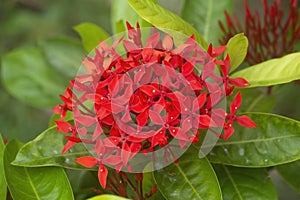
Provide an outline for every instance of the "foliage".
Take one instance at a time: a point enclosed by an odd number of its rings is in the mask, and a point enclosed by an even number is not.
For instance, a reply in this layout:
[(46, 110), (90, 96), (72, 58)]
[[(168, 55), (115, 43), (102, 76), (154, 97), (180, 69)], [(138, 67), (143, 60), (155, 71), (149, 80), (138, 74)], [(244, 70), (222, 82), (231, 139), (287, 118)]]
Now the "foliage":
[[(1, 77), (0, 93), (1, 99), (0, 134), (0, 199), (88, 199), (92, 200), (127, 199), (257, 199), (291, 199), (288, 195), (300, 199), (300, 148), (300, 108), (298, 104), (300, 96), (300, 74), (299, 53), (290, 50), (279, 56), (269, 56), (267, 49), (277, 49), (263, 41), (255, 42), (258, 37), (254, 37), (249, 30), (244, 33), (236, 22), (241, 23), (239, 10), (244, 1), (188, 0), (177, 0), (171, 5), (168, 0), (88, 1), (12, 1), (4, 0), (0, 8), (1, 42)], [(167, 37), (161, 42), (167, 50), (179, 46), (177, 32), (197, 41), (202, 48), (216, 64), (216, 68), (208, 70), (202, 66), (186, 66), (177, 70), (185, 74), (193, 70), (204, 77), (206, 72), (219, 74), (224, 85), (224, 112), (219, 109), (207, 113), (211, 115), (223, 115), (222, 130), (217, 126), (219, 122), (214, 123), (212, 129), (205, 127), (200, 129), (201, 135), (179, 156), (164, 154), (174, 160), (165, 167), (160, 167), (162, 163), (154, 162), (143, 167), (143, 172), (130, 174), (131, 168), (125, 164), (119, 167), (127, 167), (126, 171), (116, 172), (117, 164), (110, 164), (115, 168), (103, 168), (99, 158), (79, 139), (88, 139), (74, 134), (78, 122), (68, 103), (68, 98), (74, 97), (63, 90), (70, 84), (69, 80), (81, 73), (81, 61), (85, 60), (83, 65), (89, 70), (95, 69), (91, 63), (87, 63), (88, 56), (95, 56), (94, 48), (104, 40), (129, 29), (133, 43), (124, 43), (127, 50), (136, 44), (138, 32), (126, 22), (135, 26), (138, 21), (141, 28), (154, 26), (173, 37), (174, 41)], [(300, 34), (299, 23), (295, 11), (298, 3), (294, 0), (280, 4), (272, 3), (277, 13), (276, 19), (281, 20), (287, 19), (289, 31), (281, 35), (279, 43), (286, 47), (291, 39), (296, 50), (300, 45), (298, 39)], [(265, 30), (273, 23), (257, 24), (249, 9), (251, 5), (261, 13), (266, 12), (269, 20), (271, 13), (265, 0), (262, 8), (257, 7), (260, 0), (248, 1), (246, 8), (247, 27), (254, 23), (257, 30)], [(154, 32), (144, 31), (142, 37), (150, 37), (147, 46), (158, 51), (159, 42), (155, 43)], [(151, 137), (151, 148), (156, 149), (165, 142)], [(134, 155), (125, 155), (120, 151), (121, 156), (109, 162), (117, 163), (118, 159), (125, 163), (124, 159), (132, 159)], [(209, 101), (204, 100), (203, 90), (195, 95), (202, 96), (199, 100), (205, 102), (201, 114), (209, 107)], [(260, 50), (266, 58), (257, 59), (252, 47), (258, 48), (262, 45)], [(107, 122), (102, 130), (106, 135), (115, 134)], [(142, 124), (138, 108), (130, 117)], [(178, 51), (186, 51), (192, 43), (187, 40)], [(217, 98), (212, 87), (205, 98)], [(282, 187), (276, 177), (280, 175), (288, 186)], [(59, 104), (53, 110), (57, 113), (57, 109), (66, 109), (53, 116), (51, 108)], [(228, 31), (230, 38), (222, 39), (222, 31)], [(107, 185), (103, 184), (102, 171), (107, 175)], [(149, 146), (141, 148), (144, 154), (150, 153)], [(278, 15), (283, 11), (292, 12), (289, 16)], [(226, 46), (216, 47), (221, 40)], [(80, 118), (87, 124), (92, 119)], [(135, 60), (129, 55), (130, 51), (126, 51), (128, 59)], [(227, 23), (229, 30), (225, 30), (224, 19)], [(251, 62), (243, 61), (251, 56)], [(147, 57), (148, 53), (143, 52), (141, 56)], [(97, 49), (102, 53), (106, 47)], [(97, 104), (97, 97), (93, 96), (93, 100)], [(121, 149), (129, 150), (124, 144)], [(116, 51), (123, 47), (116, 45)], [(87, 103), (79, 106), (91, 106)], [(66, 123), (61, 123), (64, 116)], [(270, 34), (263, 33), (264, 38)]]

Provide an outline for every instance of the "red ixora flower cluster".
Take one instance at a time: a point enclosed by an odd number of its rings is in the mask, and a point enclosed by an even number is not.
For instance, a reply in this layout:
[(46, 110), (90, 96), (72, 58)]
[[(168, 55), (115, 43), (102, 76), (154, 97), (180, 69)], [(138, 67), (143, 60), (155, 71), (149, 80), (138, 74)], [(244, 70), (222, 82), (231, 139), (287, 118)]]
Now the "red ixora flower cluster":
[[(237, 110), (243, 101), (239, 92), (230, 105), (230, 113), (218, 106), (226, 96), (232, 95), (234, 87), (244, 87), (250, 84), (242, 78), (230, 78), (228, 74), (230, 66), (229, 55), (223, 60), (217, 58), (225, 51), (225, 46), (214, 48), (210, 45), (206, 53), (196, 42), (193, 36), (186, 39), (183, 43), (176, 46), (171, 35), (165, 34), (163, 38), (161, 33), (152, 28), (152, 33), (144, 46), (141, 39), (141, 31), (137, 23), (136, 29), (127, 23), (128, 41), (122, 37), (114, 41), (110, 47), (104, 40), (96, 49), (93, 56), (89, 56), (82, 61), (86, 71), (77, 76), (71, 82), (64, 95), (60, 95), (63, 103), (53, 108), (54, 113), (62, 115), (60, 119), (56, 121), (57, 129), (67, 135), (64, 137), (68, 140), (63, 150), (63, 154), (77, 143), (83, 143), (92, 151), (91, 156), (78, 157), (75, 161), (89, 168), (98, 166), (98, 178), (101, 185), (105, 189), (108, 171), (106, 165), (113, 167), (117, 172), (124, 170), (133, 171), (131, 162), (138, 154), (146, 156), (160, 149), (160, 157), (174, 161), (178, 159), (172, 148), (185, 149), (192, 143), (197, 143), (201, 129), (205, 130), (214, 127), (224, 127), (224, 133), (215, 133), (226, 140), (234, 133), (233, 125), (234, 121), (245, 127), (256, 127), (255, 123), (247, 116), (236, 116)], [(73, 112), (74, 124), (64, 120), (68, 111)], [(121, 44), (125, 50), (125, 55), (118, 54)], [(155, 162), (156, 157), (152, 156), (150, 161)], [(222, 72), (218, 75), (216, 71)], [(201, 73), (196, 72), (197, 68)]]
[(256, 9), (255, 13), (251, 12), (247, 0), (244, 1), (245, 7), (245, 17), (244, 22), (242, 25), (236, 16), (230, 17), (226, 10), (225, 12), (227, 27), (221, 22), (218, 22), (224, 34), (219, 44), (226, 44), (231, 37), (238, 33), (244, 32), (249, 41), (249, 49), (246, 60), (250, 65), (256, 64), (272, 58), (280, 57), (286, 54), (294, 52), (294, 47), (300, 40), (300, 26), (297, 7), (297, 0), (289, 0), (290, 8), (288, 15), (284, 17), (284, 12), (281, 5), (281, 0), (274, 0), (272, 4), (269, 6), (266, 0), (262, 0), (263, 11), (263, 15), (262, 17)]

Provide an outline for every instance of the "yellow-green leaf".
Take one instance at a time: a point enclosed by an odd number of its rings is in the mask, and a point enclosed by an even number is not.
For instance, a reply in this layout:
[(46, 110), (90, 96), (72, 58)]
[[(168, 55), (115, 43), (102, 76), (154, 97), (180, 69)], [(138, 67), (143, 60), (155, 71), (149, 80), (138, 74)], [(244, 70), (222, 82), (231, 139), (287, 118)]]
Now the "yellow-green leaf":
[(241, 34), (237, 34), (231, 38), (229, 40), (226, 46), (226, 49), (228, 54), (230, 58), (230, 63), (231, 65), (230, 72), (234, 71), (243, 61), (245, 58), (247, 54), (248, 44), (248, 40), (244, 33), (239, 33)]
[(107, 32), (100, 27), (92, 23), (82, 23), (74, 27), (74, 29), (80, 36), (81, 37), (84, 48), (89, 52), (93, 50), (94, 48), (98, 46), (100, 40), (106, 40), (109, 36)]
[(90, 198), (87, 200), (129, 200), (129, 199), (114, 195), (106, 194), (102, 195), (101, 195)]
[(159, 29), (163, 30), (171, 35), (176, 31), (189, 36), (193, 34), (194, 34), (195, 37), (197, 42), (205, 49), (207, 49), (207, 45), (205, 40), (202, 37), (197, 31), (197, 30), (181, 18), (175, 14), (167, 10), (150, 0), (128, 0), (129, 3), (136, 12), (144, 19)]
[(249, 87), (268, 86), (286, 83), (296, 80), (300, 79), (300, 52), (296, 53), (293, 53), (280, 58), (273, 59), (254, 65), (242, 70), (232, 74), (232, 78), (238, 77), (242, 77), (246, 79), (250, 83)]

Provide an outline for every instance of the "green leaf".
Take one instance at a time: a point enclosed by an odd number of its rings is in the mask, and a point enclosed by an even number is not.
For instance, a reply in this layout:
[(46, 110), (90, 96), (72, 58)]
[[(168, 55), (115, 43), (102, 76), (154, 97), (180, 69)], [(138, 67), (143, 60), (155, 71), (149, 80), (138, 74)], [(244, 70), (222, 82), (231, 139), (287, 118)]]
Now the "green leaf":
[(4, 170), (3, 160), (2, 157), (3, 159), (4, 147), (5, 147), (3, 142), (1, 134), (0, 135), (0, 160), (1, 158), (0, 163), (0, 199), (6, 199), (7, 190), (7, 186), (5, 181), (5, 177)]
[(87, 200), (129, 200), (126, 198), (114, 195), (106, 194), (102, 195), (101, 195), (90, 198)]
[(110, 36), (102, 28), (92, 23), (82, 23), (74, 27), (74, 29), (80, 36), (82, 40), (83, 45), (86, 51), (90, 52), (91, 51), (96, 47), (98, 46), (100, 40), (105, 40)]
[(58, 75), (47, 65), (42, 54), (38, 49), (31, 47), (25, 47), (20, 49), (15, 50), (3, 56), (2, 63), (2, 77), (4, 84), (9, 92), (14, 96), (20, 100), (30, 105), (37, 107), (53, 107), (59, 100), (58, 94), (63, 93), (65, 85)]
[(298, 160), (294, 162), (276, 166), (276, 168), (277, 170), (287, 183), (293, 187), (294, 189), (300, 193), (300, 176), (299, 172), (300, 168), (300, 160)]
[[(61, 115), (60, 117), (60, 114), (53, 114), (50, 119), (48, 125), (48, 127), (56, 126), (55, 121), (60, 119)], [(73, 120), (73, 116), (72, 112), (68, 111), (70, 112), (67, 112), (65, 117), (64, 119), (65, 121), (69, 121)]]
[(95, 195), (95, 192), (90, 188), (95, 188), (100, 189), (99, 181), (97, 176), (97, 172), (96, 171), (78, 170), (66, 170), (66, 172), (73, 190), (73, 193), (76, 200), (86, 200), (86, 199)]
[(69, 79), (73, 78), (76, 74), (81, 64), (81, 62), (85, 55), (85, 52), (82, 47), (79, 41), (73, 39), (69, 37), (58, 37), (54, 38), (42, 39), (37, 43), (43, 52), (49, 64), (55, 69), (57, 73), (59, 73), (60, 77), (66, 77), (64, 81), (68, 84)]
[[(232, 101), (238, 91), (240, 91), (242, 95), (243, 99), (243, 102), (240, 108), (239, 107), (239, 112), (269, 112), (274, 108), (276, 100), (275, 97), (277, 95), (271, 94), (267, 94), (267, 91), (261, 90), (263, 88), (238, 88), (240, 89), (234, 91), (234, 95), (230, 96), (227, 100), (230, 102)], [(274, 89), (276, 88), (272, 88), (275, 93)]]
[(168, 33), (171, 35), (176, 31), (189, 36), (193, 34), (194, 34), (195, 37), (197, 42), (205, 49), (207, 49), (207, 45), (205, 41), (202, 37), (197, 31), (196, 29), (186, 22), (181, 18), (175, 14), (167, 10), (150, 0), (128, 0), (129, 3), (136, 12), (144, 19), (159, 29)]
[(183, 6), (182, 13), (182, 18), (194, 26), (203, 37), (205, 41), (209, 43), (213, 43), (215, 47), (219, 43), (218, 40), (222, 36), (222, 32), (219, 26), (218, 21), (222, 21), (226, 19), (225, 18), (224, 12), (226, 9), (229, 13), (233, 7), (233, 0), (220, 1), (216, 0), (186, 0)]
[[(143, 173), (143, 184), (142, 182), (143, 188), (143, 193), (145, 194), (150, 192), (155, 184), (156, 184), (154, 179), (153, 177), (153, 173), (149, 172), (145, 173)], [(152, 200), (164, 200), (164, 198), (158, 189), (150, 198), (147, 199)]]
[(238, 77), (242, 77), (246, 79), (251, 85), (249, 87), (267, 86), (281, 84), (290, 82), (296, 80), (300, 79), (300, 53), (293, 53), (283, 57), (269, 60), (247, 68), (232, 74), (232, 78)]
[(65, 143), (64, 138), (64, 134), (60, 133), (61, 132), (56, 132), (56, 127), (51, 127), (42, 133), (36, 138), (23, 146), (20, 150), (18, 154), (12, 164), (16, 166), (32, 167), (51, 166), (58, 166), (66, 168), (75, 169), (88, 169), (76, 163), (75, 158), (83, 156), (89, 155), (89, 153), (84, 146), (80, 143), (77, 144), (70, 150), (64, 154), (61, 153)]
[(256, 169), (242, 168), (232, 167), (221, 165), (213, 165), (218, 178), (221, 187), (223, 198), (225, 200), (244, 200), (248, 199), (263, 200), (278, 199), (276, 191), (268, 174), (265, 169)]
[(177, 164), (174, 163), (164, 168), (154, 172), (154, 177), (159, 189), (165, 198), (174, 200), (179, 199), (192, 199), (215, 200), (222, 199), (220, 187), (216, 176), (212, 167), (206, 158), (199, 159), (198, 155), (198, 151), (192, 145), (188, 150), (179, 160)]
[(118, 20), (120, 21), (115, 22), (115, 25), (116, 33), (120, 33), (125, 31), (126, 30), (124, 21), (122, 20)]
[[(135, 23), (139, 23), (140, 27), (151, 27), (151, 25), (138, 15), (131, 7), (126, 0), (121, 1), (117, 0), (112, 0), (111, 5), (111, 26), (112, 24), (113, 33), (119, 33), (125, 30), (126, 25), (126, 21), (130, 23), (133, 27), (137, 24)], [(155, 2), (157, 1), (155, 0), (151, 0)]]
[(244, 167), (265, 167), (278, 165), (294, 161), (300, 158), (300, 122), (298, 121), (274, 114), (262, 113), (248, 113), (247, 115), (257, 124), (257, 128), (246, 128), (238, 126), (235, 128), (235, 132), (231, 138), (226, 141), (221, 141), (216, 144), (208, 156), (209, 160), (214, 163), (218, 163), (228, 165)]
[(8, 187), (11, 195), (13, 199), (31, 200), (38, 199), (49, 199), (58, 200), (63, 199), (70, 200), (74, 199), (71, 187), (67, 177), (63, 169), (61, 168), (53, 167), (33, 168), (17, 167), (10, 164), (15, 158), (19, 149), (23, 145), (15, 140), (13, 140), (7, 144), (5, 149), (3, 158), (4, 162), (5, 176)]
[(229, 54), (231, 67), (230, 70), (230, 72), (234, 71), (243, 61), (245, 58), (247, 54), (248, 44), (248, 40), (244, 33), (239, 33), (241, 34), (237, 34), (231, 38), (230, 39), (227, 44), (226, 47), (227, 53)]

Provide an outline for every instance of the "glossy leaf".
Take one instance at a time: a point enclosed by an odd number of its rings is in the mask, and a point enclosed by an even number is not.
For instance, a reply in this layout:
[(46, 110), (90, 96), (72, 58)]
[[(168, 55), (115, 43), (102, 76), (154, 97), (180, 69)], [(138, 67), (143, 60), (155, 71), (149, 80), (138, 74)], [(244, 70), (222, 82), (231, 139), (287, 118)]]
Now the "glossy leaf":
[(0, 135), (0, 160), (1, 158), (0, 163), (0, 199), (6, 199), (7, 187), (5, 180), (4, 167), (3, 162), (3, 158), (2, 160), (4, 151), (4, 145), (1, 134)]
[(278, 199), (277, 196), (276, 191), (268, 174), (265, 169), (256, 169), (242, 168), (232, 167), (221, 165), (213, 165), (216, 173), (222, 190), (223, 200), (245, 200), (250, 199), (263, 200)]
[(74, 29), (80, 36), (82, 40), (83, 45), (86, 51), (90, 52), (91, 51), (96, 47), (98, 46), (100, 40), (101, 41), (107, 39), (109, 36), (107, 32), (105, 31), (100, 27), (95, 24), (91, 23), (82, 23), (74, 27)]
[(62, 150), (65, 144), (64, 139), (64, 134), (56, 132), (56, 126), (48, 129), (42, 133), (36, 138), (30, 142), (24, 145), (20, 150), (16, 158), (12, 164), (16, 166), (34, 167), (47, 166), (58, 166), (66, 168), (75, 169), (87, 169), (76, 162), (75, 158), (83, 156), (89, 155), (89, 153), (84, 146), (80, 143), (76, 144), (72, 149), (62, 155)]
[(215, 200), (222, 199), (220, 187), (216, 176), (214, 171), (212, 167), (206, 158), (198, 159), (198, 152), (195, 147), (191, 147), (179, 160), (177, 164), (174, 163), (160, 170), (154, 172), (154, 177), (160, 191), (166, 199), (170, 199), (174, 200), (179, 199), (196, 199)]
[(150, 0), (128, 0), (129, 3), (132, 7), (139, 15), (140, 16), (153, 25), (159, 29), (163, 30), (171, 35), (175, 31), (179, 32), (188, 36), (194, 34), (195, 37), (198, 43), (205, 49), (207, 49), (207, 45), (205, 41), (202, 37), (197, 31), (197, 30), (181, 18), (175, 14), (167, 10)]
[(183, 6), (182, 13), (182, 18), (188, 22), (195, 27), (198, 31), (208, 43), (213, 43), (215, 47), (219, 43), (218, 40), (222, 35), (222, 32), (218, 24), (219, 20), (223, 21), (225, 18), (224, 12), (226, 9), (229, 13), (233, 7), (233, 0), (220, 1), (216, 0), (186, 0)]
[(231, 78), (238, 77), (242, 77), (246, 79), (250, 83), (250, 87), (267, 86), (281, 84), (290, 82), (296, 80), (300, 79), (300, 53), (293, 53), (280, 58), (272, 59), (247, 68), (232, 74)]
[(262, 113), (248, 113), (247, 115), (257, 124), (257, 128), (243, 128), (239, 126), (236, 126), (235, 132), (231, 138), (226, 141), (220, 140), (214, 147), (212, 151), (208, 154), (208, 158), (211, 162), (243, 167), (265, 167), (277, 165), (294, 161), (300, 158), (300, 122), (298, 121), (274, 114)]
[(129, 199), (125, 198), (119, 196), (107, 194), (103, 194), (105, 195), (101, 195), (90, 198), (87, 200), (127, 200)]
[(70, 200), (74, 199), (71, 187), (67, 177), (63, 169), (55, 167), (29, 168), (21, 167), (17, 167), (10, 164), (15, 158), (19, 149), (23, 145), (15, 140), (13, 140), (7, 144), (5, 149), (3, 158), (4, 162), (5, 176), (7, 184), (9, 188), (10, 193), (13, 199), (31, 200), (36, 199), (51, 199), (56, 200), (65, 199)]
[(79, 41), (73, 39), (69, 37), (58, 37), (54, 38), (43, 39), (38, 42), (39, 46), (45, 55), (46, 59), (59, 75), (61, 77), (66, 77), (64, 81), (67, 86), (69, 79), (73, 78), (76, 74), (78, 69), (81, 64), (81, 62), (84, 57), (86, 53), (82, 47)]
[(248, 46), (248, 40), (244, 33), (240, 33), (232, 37), (228, 42), (226, 46), (226, 50), (229, 55), (230, 59), (230, 66), (231, 64), (230, 72), (234, 71), (243, 61), (245, 58), (247, 54)]
[(294, 162), (276, 166), (276, 168), (277, 170), (287, 183), (290, 185), (296, 190), (300, 193), (300, 176), (299, 172), (300, 168), (300, 160), (298, 160)]
[(2, 63), (2, 77), (4, 84), (9, 92), (14, 96), (20, 100), (30, 105), (37, 107), (52, 107), (59, 102), (58, 94), (63, 93), (65, 85), (61, 79), (47, 64), (44, 58), (42, 53), (37, 49), (32, 47), (25, 47), (20, 49), (15, 50), (3, 56)]

